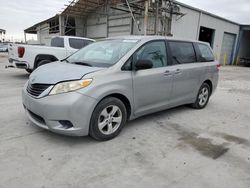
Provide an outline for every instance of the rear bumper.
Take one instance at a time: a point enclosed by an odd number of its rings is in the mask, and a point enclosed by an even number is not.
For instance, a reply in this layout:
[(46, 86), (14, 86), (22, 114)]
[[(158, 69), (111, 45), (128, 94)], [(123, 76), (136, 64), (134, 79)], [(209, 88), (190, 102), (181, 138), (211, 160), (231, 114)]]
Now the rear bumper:
[(24, 69), (30, 69), (29, 63), (25, 61), (21, 61), (14, 59), (10, 58), (8, 59), (10, 64), (13, 64), (11, 65), (17, 68)]
[(32, 124), (39, 127), (56, 133), (71, 136), (84, 136), (88, 135), (89, 131), (89, 126), (92, 113), (97, 103), (95, 99), (76, 92), (67, 93), (58, 95), (44, 97), (39, 99), (36, 99), (30, 96), (26, 91), (25, 87), (22, 93), (23, 103), (25, 110), (27, 118), (31, 121)]
[(219, 76), (219, 72), (213, 76), (212, 82), (212, 86), (213, 86), (211, 95), (213, 95), (217, 89), (218, 88)]

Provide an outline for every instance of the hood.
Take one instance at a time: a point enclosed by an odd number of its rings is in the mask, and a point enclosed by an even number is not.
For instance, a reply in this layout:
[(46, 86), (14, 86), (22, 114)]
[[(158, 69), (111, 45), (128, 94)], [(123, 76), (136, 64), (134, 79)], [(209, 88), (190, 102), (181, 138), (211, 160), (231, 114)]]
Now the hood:
[(80, 65), (78, 65), (60, 62), (53, 62), (55, 63), (50, 63), (42, 66), (35, 70), (30, 76), (30, 82), (33, 84), (39, 83), (40, 84), (55, 84), (59, 82), (66, 81), (74, 80), (78, 80), (80, 79), (87, 74), (98, 71), (104, 69), (102, 68), (95, 67), (91, 67)]

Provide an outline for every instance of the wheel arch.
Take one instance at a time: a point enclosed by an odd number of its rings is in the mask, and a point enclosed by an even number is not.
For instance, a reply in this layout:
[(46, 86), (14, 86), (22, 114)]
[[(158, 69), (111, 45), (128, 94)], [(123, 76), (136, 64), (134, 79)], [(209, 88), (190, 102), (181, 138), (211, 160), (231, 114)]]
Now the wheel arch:
[(206, 80), (202, 83), (204, 83), (208, 84), (211, 90), (210, 95), (213, 93), (213, 85), (211, 80), (209, 79)]
[(34, 64), (34, 68), (37, 68), (38, 63), (43, 60), (50, 60), (51, 62), (58, 61), (58, 58), (53, 55), (45, 54), (38, 54), (35, 58)]
[(113, 93), (107, 94), (100, 99), (98, 103), (104, 99), (106, 98), (113, 97), (118, 99), (122, 101), (126, 108), (127, 112), (127, 119), (130, 119), (132, 112), (132, 108), (130, 100), (123, 94), (119, 93), (115, 92), (117, 93)]

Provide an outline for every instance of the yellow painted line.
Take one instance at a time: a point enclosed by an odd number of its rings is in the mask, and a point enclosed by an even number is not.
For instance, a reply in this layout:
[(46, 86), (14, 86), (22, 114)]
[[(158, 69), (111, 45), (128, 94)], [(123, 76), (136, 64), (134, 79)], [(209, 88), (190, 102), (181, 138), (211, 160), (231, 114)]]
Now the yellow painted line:
[(218, 60), (218, 53), (216, 53), (216, 60)]
[(226, 66), (227, 62), (227, 54), (225, 52), (224, 57), (224, 66)]
[(239, 64), (239, 56), (237, 56), (236, 65), (237, 67)]

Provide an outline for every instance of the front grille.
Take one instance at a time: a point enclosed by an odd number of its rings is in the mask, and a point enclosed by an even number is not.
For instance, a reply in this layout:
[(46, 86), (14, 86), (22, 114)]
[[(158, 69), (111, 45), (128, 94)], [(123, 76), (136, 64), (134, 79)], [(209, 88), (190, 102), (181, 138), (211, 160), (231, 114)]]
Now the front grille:
[(52, 85), (46, 84), (31, 84), (29, 83), (27, 87), (27, 92), (33, 96), (37, 97), (42, 93), (48, 88)]

